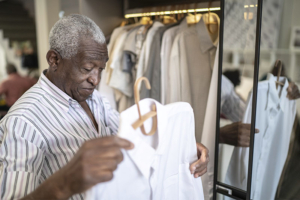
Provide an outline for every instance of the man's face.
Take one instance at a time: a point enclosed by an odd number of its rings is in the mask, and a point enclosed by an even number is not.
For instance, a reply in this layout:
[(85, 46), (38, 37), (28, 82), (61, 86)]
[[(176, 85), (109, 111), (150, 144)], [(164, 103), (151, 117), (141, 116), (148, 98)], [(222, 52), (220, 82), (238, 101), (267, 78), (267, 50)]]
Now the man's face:
[(105, 68), (108, 57), (107, 49), (106, 44), (100, 45), (90, 39), (81, 40), (78, 51), (77, 55), (70, 59), (63, 59), (61, 63), (59, 63), (58, 68), (58, 73), (60, 77), (60, 88), (65, 92), (71, 97), (79, 102), (85, 101), (93, 92), (95, 88), (99, 83), (102, 70)]

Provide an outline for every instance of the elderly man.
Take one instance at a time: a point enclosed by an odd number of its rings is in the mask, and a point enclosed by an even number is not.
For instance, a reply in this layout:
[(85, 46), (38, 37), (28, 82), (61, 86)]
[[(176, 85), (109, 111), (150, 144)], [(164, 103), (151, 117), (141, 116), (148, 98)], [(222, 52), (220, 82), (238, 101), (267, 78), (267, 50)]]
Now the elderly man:
[[(107, 101), (95, 89), (100, 80), (100, 75), (106, 64), (108, 56), (104, 35), (98, 26), (89, 18), (79, 15), (71, 15), (60, 20), (55, 24), (50, 33), (50, 49), (46, 56), (50, 68), (42, 73), (38, 83), (25, 93), (14, 105), (0, 124), (0, 138), (1, 142), (0, 155), (2, 165), (1, 194), (2, 199), (21, 199), (25, 200), (58, 199), (84, 199), (83, 192), (98, 183), (111, 180), (115, 169), (122, 160), (121, 148), (128, 150), (134, 148), (129, 141), (113, 136), (118, 131), (118, 113), (112, 109)], [(202, 144), (197, 144), (199, 160), (190, 166), (191, 173), (197, 178), (206, 172), (208, 157), (207, 149)]]

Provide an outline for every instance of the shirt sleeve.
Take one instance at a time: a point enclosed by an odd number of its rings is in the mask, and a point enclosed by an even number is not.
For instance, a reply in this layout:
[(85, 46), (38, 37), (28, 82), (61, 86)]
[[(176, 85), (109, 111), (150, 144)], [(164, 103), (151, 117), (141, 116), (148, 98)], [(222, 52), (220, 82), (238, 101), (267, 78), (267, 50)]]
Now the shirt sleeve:
[(222, 76), (222, 81), (221, 100), (221, 113), (225, 115), (228, 119), (234, 122), (237, 122), (242, 120), (246, 108), (246, 104), (237, 94), (234, 89), (234, 87), (232, 83), (224, 76)]
[(43, 141), (35, 128), (20, 117), (11, 117), (3, 121), (0, 130), (1, 145), (0, 147), (1, 181), (1, 199), (19, 199), (31, 193), (39, 184), (39, 179), (44, 160)]
[(167, 98), (167, 102), (165, 103), (172, 103), (176, 102), (181, 101), (180, 96), (180, 82), (181, 84), (180, 75), (180, 62), (179, 53), (180, 55), (179, 48), (179, 36), (176, 36), (176, 37), (172, 46), (170, 60), (170, 67), (168, 70), (169, 78), (167, 88), (168, 86), (168, 94), (169, 98)]

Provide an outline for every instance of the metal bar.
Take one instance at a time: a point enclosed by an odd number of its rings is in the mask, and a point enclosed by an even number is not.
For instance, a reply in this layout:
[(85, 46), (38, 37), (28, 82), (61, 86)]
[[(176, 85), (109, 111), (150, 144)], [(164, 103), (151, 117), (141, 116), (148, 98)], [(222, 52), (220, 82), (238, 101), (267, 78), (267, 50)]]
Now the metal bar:
[(247, 186), (247, 195), (246, 200), (250, 200), (251, 198), (251, 191), (253, 160), (254, 141), (255, 127), (256, 114), (257, 98), (257, 94), (258, 80), (259, 70), (260, 54), (260, 50), (261, 30), (262, 12), (262, 8), (263, 0), (258, 0), (257, 15), (256, 37), (255, 52), (254, 74), (253, 89), (252, 109), (251, 124), (250, 146), (249, 157), (248, 173)]
[(227, 196), (233, 199), (240, 200), (245, 200), (232, 195), (230, 195), (224, 190), (218, 188), (217, 191), (218, 193), (223, 195), (226, 196)]
[(218, 172), (218, 164), (219, 150), (219, 146), (220, 126), (220, 114), (221, 94), (221, 85), (222, 79), (221, 81), (222, 72), (223, 52), (223, 46), (224, 18), (224, 14), (225, 6), (224, 1), (226, 0), (221, 0), (221, 8), (219, 34), (219, 47), (218, 74), (219, 79), (218, 80), (217, 102), (216, 127), (215, 149), (214, 169), (214, 175), (213, 194), (213, 200), (216, 200), (217, 194), (216, 186), (217, 182)]
[[(246, 199), (246, 196), (247, 192), (239, 188), (231, 186), (232, 185), (225, 184), (218, 181), (217, 184), (217, 186), (221, 186), (224, 189), (229, 189), (231, 192), (231, 194), (226, 193), (228, 194), (221, 193), (232, 198), (233, 196), (239, 199), (244, 200)], [(219, 189), (221, 188), (217, 188), (217, 190)]]

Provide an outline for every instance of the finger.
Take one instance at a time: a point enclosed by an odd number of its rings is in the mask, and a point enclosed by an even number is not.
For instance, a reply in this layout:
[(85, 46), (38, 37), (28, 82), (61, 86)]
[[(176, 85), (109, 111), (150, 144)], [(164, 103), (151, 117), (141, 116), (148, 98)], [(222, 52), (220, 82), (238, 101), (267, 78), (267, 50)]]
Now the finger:
[(119, 163), (117, 160), (113, 159), (100, 159), (102, 160), (98, 160), (87, 164), (88, 165), (87, 168), (89, 168), (92, 172), (103, 171), (114, 171), (116, 170)]
[(194, 176), (196, 178), (197, 178), (203, 175), (207, 172), (207, 168), (204, 169), (200, 172), (195, 173)]
[(110, 147), (105, 147), (98, 150), (100, 151), (93, 151), (93, 153), (97, 159), (115, 159), (119, 164), (123, 159), (123, 154), (121, 150), (118, 146), (112, 146)]
[(207, 166), (208, 162), (204, 163), (203, 163), (198, 166), (195, 171), (194, 174), (202, 172), (203, 170), (207, 168)]
[(100, 147), (111, 146), (116, 145), (127, 150), (133, 149), (134, 147), (134, 145), (129, 141), (125, 139), (115, 136), (107, 136), (109, 137), (98, 138), (91, 140), (87, 142), (91, 148), (95, 147)]
[(251, 130), (251, 124), (241, 124), (241, 128), (248, 130)]
[(94, 175), (95, 179), (94, 177), (94, 182), (96, 182), (96, 184), (102, 182), (106, 182), (112, 180), (113, 176), (113, 172), (109, 170), (105, 171), (100, 171), (96, 174)]
[(192, 175), (193, 174), (197, 172), (201, 171), (205, 168), (206, 168), (209, 161), (208, 155), (207, 157), (205, 154), (202, 154), (201, 158), (190, 165), (190, 170)]
[(249, 147), (250, 145), (250, 141), (241, 141), (243, 142), (239, 142), (238, 147)]

